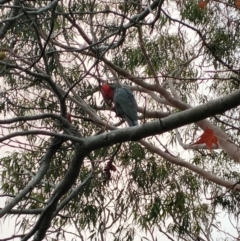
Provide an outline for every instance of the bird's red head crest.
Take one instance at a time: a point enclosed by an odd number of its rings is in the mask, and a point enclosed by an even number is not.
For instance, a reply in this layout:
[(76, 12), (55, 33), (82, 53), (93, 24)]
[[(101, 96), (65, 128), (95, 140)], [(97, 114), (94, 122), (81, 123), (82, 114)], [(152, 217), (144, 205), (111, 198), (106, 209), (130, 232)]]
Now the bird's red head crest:
[(108, 101), (112, 100), (111, 101), (113, 100), (114, 90), (107, 84), (102, 84), (104, 85), (100, 86), (100, 90), (103, 96), (104, 100), (108, 102)]

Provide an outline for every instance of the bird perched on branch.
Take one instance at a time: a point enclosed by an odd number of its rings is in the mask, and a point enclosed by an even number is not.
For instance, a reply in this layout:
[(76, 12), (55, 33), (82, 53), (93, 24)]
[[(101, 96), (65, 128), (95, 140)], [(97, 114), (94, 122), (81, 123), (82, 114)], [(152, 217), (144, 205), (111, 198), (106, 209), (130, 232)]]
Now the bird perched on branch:
[(137, 106), (137, 104), (134, 96), (132, 92), (129, 88), (114, 85), (102, 84), (104, 85), (100, 86), (100, 90), (106, 103), (110, 106), (113, 101), (114, 105), (114, 109), (116, 113), (116, 115), (126, 120), (129, 126), (134, 126), (138, 125)]

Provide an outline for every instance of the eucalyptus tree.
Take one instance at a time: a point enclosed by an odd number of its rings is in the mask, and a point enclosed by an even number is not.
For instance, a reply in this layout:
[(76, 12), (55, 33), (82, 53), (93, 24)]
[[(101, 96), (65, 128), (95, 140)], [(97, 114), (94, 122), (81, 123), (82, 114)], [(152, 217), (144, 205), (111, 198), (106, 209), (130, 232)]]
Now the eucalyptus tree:
[[(19, 237), (23, 240), (138, 240), (142, 239), (157, 240), (163, 236), (171, 240), (211, 240), (216, 238), (216, 231), (221, 239), (238, 239), (239, 193), (240, 189), (238, 164), (240, 160), (239, 139), (239, 106), (240, 102), (239, 77), (239, 1), (158, 0), (126, 1), (85, 0), (71, 1), (38, 1), (0, 0), (0, 29), (1, 121), (1, 199), (0, 217), (3, 224), (8, 219), (18, 228), (3, 241)], [(99, 90), (103, 83), (117, 84), (130, 88), (137, 99), (139, 126), (129, 128), (124, 121), (115, 114), (113, 103), (106, 103)], [(235, 229), (234, 235), (223, 229), (219, 212), (229, 218)]]

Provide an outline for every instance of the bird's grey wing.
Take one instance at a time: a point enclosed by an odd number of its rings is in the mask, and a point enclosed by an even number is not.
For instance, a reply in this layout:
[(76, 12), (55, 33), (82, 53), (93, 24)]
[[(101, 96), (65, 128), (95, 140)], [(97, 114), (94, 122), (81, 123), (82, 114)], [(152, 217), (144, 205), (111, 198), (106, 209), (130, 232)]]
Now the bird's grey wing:
[[(130, 126), (139, 124), (137, 122), (138, 117), (137, 116), (137, 104), (133, 94), (130, 89), (121, 87), (123, 88), (118, 88), (115, 90), (114, 97), (114, 101), (117, 115), (118, 115), (123, 118), (125, 118), (128, 123)], [(125, 117), (123, 116), (124, 114), (125, 116)], [(130, 123), (131, 121), (131, 125)]]

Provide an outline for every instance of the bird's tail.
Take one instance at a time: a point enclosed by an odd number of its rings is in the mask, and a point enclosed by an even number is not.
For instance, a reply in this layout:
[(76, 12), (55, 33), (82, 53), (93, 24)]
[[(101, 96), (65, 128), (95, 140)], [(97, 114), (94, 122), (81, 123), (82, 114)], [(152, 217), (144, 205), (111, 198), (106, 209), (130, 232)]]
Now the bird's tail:
[(129, 126), (137, 126), (138, 125), (138, 121), (137, 120), (133, 120), (126, 116), (125, 119), (127, 122)]

